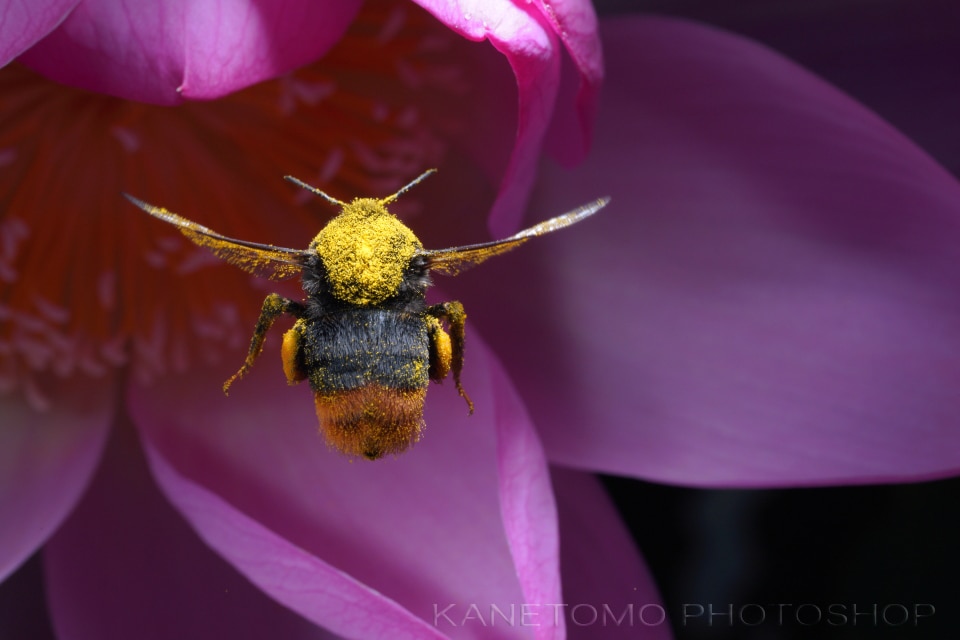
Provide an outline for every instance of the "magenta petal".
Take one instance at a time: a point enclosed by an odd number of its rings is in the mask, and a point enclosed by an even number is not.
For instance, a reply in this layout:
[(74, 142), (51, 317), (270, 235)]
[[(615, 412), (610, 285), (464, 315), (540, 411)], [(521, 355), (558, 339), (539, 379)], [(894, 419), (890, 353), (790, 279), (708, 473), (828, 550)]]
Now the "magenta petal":
[(951, 2), (896, 2), (861, 5), (848, 1), (795, 4), (786, 0), (771, 8), (770, 3), (718, 3), (713, 0), (690, 0), (667, 9), (686, 17), (718, 25), (768, 44), (819, 73), (868, 105), (916, 141), (956, 175), (960, 172), (960, 127), (955, 126), (960, 100), (954, 80), (956, 74), (954, 61), (960, 59), (960, 39), (956, 38), (957, 6)]
[(139, 640), (205, 640), (213, 638), (280, 638), (294, 640), (329, 638), (329, 634), (265, 596), (205, 545), (163, 497), (149, 475), (134, 430), (127, 421), (109, 443), (103, 463), (83, 500), (43, 551), (49, 607), (57, 637), (75, 640), (117, 640), (135, 638)]
[[(308, 619), (348, 637), (440, 637), (463, 634), (463, 617), (475, 603), (486, 617), (492, 605), (506, 612), (534, 598), (555, 601), (560, 595), (556, 545), (556, 522), (543, 452), (514, 395), (505, 391), (481, 341), (473, 338), (464, 382), (478, 408), (472, 418), (451, 384), (429, 390), (425, 419), (427, 427), (423, 440), (403, 455), (374, 462), (348, 459), (328, 449), (318, 434), (311, 393), (306, 384), (292, 389), (284, 382), (273, 344), (251, 374), (238, 383), (228, 399), (219, 390), (227, 371), (166, 381), (147, 390), (134, 388), (130, 406), (151, 453), (152, 468), (164, 492), (208, 543), (264, 591)], [(487, 637), (516, 636), (517, 628), (490, 629)], [(563, 632), (559, 628), (537, 629), (537, 637), (552, 638)]]
[(584, 0), (538, 0), (535, 4), (562, 40), (575, 68), (576, 76), (574, 81), (569, 65), (564, 65), (564, 76), (571, 76), (569, 81), (571, 97), (562, 89), (546, 140), (546, 150), (563, 164), (572, 165), (581, 161), (588, 151), (594, 127), (601, 81), (604, 75), (603, 58), (596, 15), (591, 2)]
[[(545, 135), (556, 108), (560, 81), (562, 51), (557, 35), (549, 28), (557, 25), (549, 23), (531, 6), (518, 5), (508, 0), (471, 0), (467, 2), (450, 3), (439, 0), (417, 0), (421, 5), (454, 31), (471, 40), (487, 40), (506, 57), (515, 77), (517, 93), (516, 134), (512, 141), (512, 152), (501, 172), (499, 194), (490, 216), (490, 227), (496, 235), (504, 235), (516, 228), (520, 220), (536, 174), (536, 166), (542, 150)], [(502, 109), (503, 100), (514, 97), (484, 79), (483, 85), (490, 90), (491, 113), (495, 114)], [(482, 156), (485, 132), (480, 126), (475, 143), (474, 153)], [(578, 131), (574, 136), (573, 146), (581, 146), (586, 133)], [(571, 18), (572, 23), (582, 27), (588, 24), (588, 20)], [(578, 51), (585, 48), (581, 43), (588, 36), (577, 34)], [(599, 77), (589, 80), (594, 93)], [(592, 65), (598, 65), (592, 56), (584, 55)], [(590, 102), (591, 98), (582, 98), (585, 104)], [(494, 75), (488, 70), (483, 70), (485, 75)], [(583, 121), (588, 122), (592, 118), (584, 116)]]
[(552, 461), (668, 482), (719, 485), (762, 486), (921, 479), (957, 473), (960, 462), (960, 184), (890, 126), (836, 90), (768, 50), (731, 35), (679, 21), (633, 19), (604, 24), (609, 66), (595, 155), (573, 173), (545, 166), (536, 209), (541, 218), (606, 193), (615, 197), (607, 211), (573, 229), (542, 240), (461, 280), (481, 284), (463, 295), (472, 319), (485, 330), (524, 394)]
[(43, 409), (15, 394), (0, 396), (0, 413), (4, 417), (0, 428), (0, 523), (0, 581), (8, 575), (47, 540), (74, 506), (84, 490), (99, 459), (115, 406), (114, 380), (77, 378), (68, 384), (61, 382), (58, 390), (48, 394), (42, 401), (50, 405)]
[(598, 88), (597, 84), (603, 76), (603, 59), (596, 15), (592, 3), (587, 0), (538, 0), (534, 3), (540, 11), (542, 16), (550, 23), (553, 30), (562, 40), (581, 75), (584, 82)]
[[(493, 399), (489, 406), (497, 411), (495, 415), (500, 502), (504, 527), (518, 571), (518, 576), (526, 603), (555, 602), (559, 596), (560, 577), (557, 566), (559, 550), (557, 526), (557, 511), (543, 448), (513, 385), (498, 362), (486, 355)], [(472, 366), (480, 366), (479, 358), (471, 357)], [(471, 349), (483, 347), (472, 340)], [(545, 625), (563, 630), (562, 624)], [(551, 632), (537, 637), (553, 637)]]
[(0, 12), (0, 67), (4, 66), (54, 29), (80, 0), (38, 0), (29, 2), (7, 2)]
[(162, 3), (147, 3), (134, 0), (85, 0), (59, 28), (21, 57), (28, 66), (59, 82), (129, 99), (160, 104), (174, 104), (186, 99), (212, 99), (278, 75), (319, 57), (338, 41), (359, 9), (359, 2), (318, 2), (311, 0), (285, 0), (277, 2), (221, 2), (217, 0), (180, 0)]
[[(646, 640), (666, 640), (672, 637), (669, 621), (652, 577), (612, 503), (597, 479), (590, 474), (555, 467), (552, 474), (557, 500), (561, 533), (561, 564), (564, 587), (563, 613), (567, 618), (570, 639), (642, 638)], [(650, 513), (652, 519), (658, 514)]]
[(204, 540), (263, 591), (294, 611), (347, 637), (383, 637), (392, 632), (402, 637), (444, 637), (392, 601), (330, 564), (319, 559), (238, 510), (222, 498), (176, 472), (160, 453), (148, 447), (154, 474), (163, 489)]

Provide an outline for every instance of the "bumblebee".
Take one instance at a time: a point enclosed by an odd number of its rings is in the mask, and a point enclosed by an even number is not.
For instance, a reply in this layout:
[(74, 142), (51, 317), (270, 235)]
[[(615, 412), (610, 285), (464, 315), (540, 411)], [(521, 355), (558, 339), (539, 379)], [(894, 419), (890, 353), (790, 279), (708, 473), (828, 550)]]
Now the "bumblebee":
[(188, 239), (222, 259), (254, 275), (278, 280), (301, 274), (305, 299), (298, 301), (271, 294), (264, 300), (244, 364), (223, 386), (224, 393), (249, 371), (262, 351), (269, 328), (284, 313), (296, 320), (283, 337), (281, 351), (283, 371), (290, 385), (309, 380), (321, 429), (329, 445), (345, 454), (375, 460), (387, 454), (399, 454), (419, 440), (423, 429), (423, 405), (429, 380), (440, 382), (451, 372), (459, 394), (465, 401), (472, 415), (474, 407), (461, 382), (464, 354), (466, 312), (460, 302), (453, 301), (427, 306), (425, 299), (431, 272), (452, 276), (489, 258), (510, 251), (531, 239), (571, 225), (599, 211), (610, 199), (602, 198), (501, 240), (439, 250), (426, 250), (413, 232), (386, 209), (388, 205), (432, 173), (430, 169), (386, 199), (356, 198), (347, 204), (291, 176), (285, 178), (340, 208), (340, 212), (319, 232), (304, 251), (228, 238), (178, 215), (125, 194), (128, 199), (149, 214), (177, 227)]

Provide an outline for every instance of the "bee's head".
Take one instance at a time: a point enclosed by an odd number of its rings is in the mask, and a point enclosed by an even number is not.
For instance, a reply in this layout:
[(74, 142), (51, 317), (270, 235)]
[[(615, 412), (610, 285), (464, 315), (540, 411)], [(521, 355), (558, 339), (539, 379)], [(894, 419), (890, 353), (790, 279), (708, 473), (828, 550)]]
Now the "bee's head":
[(404, 273), (415, 254), (424, 248), (413, 232), (388, 211), (384, 201), (370, 198), (357, 198), (343, 206), (340, 214), (328, 223), (312, 241), (309, 250), (316, 251), (327, 272), (333, 295), (344, 302), (361, 306), (378, 304), (396, 294), (403, 280)]

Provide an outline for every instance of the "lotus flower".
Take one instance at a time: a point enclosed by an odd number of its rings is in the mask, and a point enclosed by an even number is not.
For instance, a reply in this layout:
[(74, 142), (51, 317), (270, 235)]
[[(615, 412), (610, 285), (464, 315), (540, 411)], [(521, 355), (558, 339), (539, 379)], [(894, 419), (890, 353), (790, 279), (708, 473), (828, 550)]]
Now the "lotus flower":
[[(0, 431), (0, 573), (10, 575), (38, 550), (43, 558), (14, 573), (3, 625), (59, 637), (537, 637), (670, 634), (658, 608), (653, 580), (589, 470), (705, 486), (760, 486), (912, 480), (957, 472), (958, 245), (960, 197), (956, 181), (890, 126), (828, 85), (770, 51), (730, 35), (676, 20), (620, 18), (603, 25), (608, 73), (592, 155), (574, 170), (538, 163), (544, 150), (570, 164), (583, 156), (590, 138), (601, 64), (592, 11), (580, 3), (412, 4), (285, 3), (276, 9), (191, 2), (150, 11), (116, 2), (53, 3), (16, 14), (0, 30), (4, 59), (20, 59), (0, 75), (5, 196), (0, 247), (3, 427)], [(465, 383), (479, 410), (469, 419), (453, 388), (430, 389), (424, 440), (403, 456), (368, 464), (338, 457), (317, 438), (308, 391), (287, 388), (269, 351), (227, 399), (219, 385), (235, 368), (265, 289), (125, 205), (121, 190), (154, 201), (230, 236), (302, 247), (330, 213), (276, 179), (288, 172), (342, 197), (385, 194), (432, 164), (442, 171), (395, 207), (430, 247), (476, 242), (485, 221), (496, 236), (517, 229), (528, 201), (530, 218), (551, 216), (606, 192), (616, 198), (608, 213), (442, 285), (464, 302), (471, 317)], [(636, 614), (616, 625), (589, 619), (604, 610)]]

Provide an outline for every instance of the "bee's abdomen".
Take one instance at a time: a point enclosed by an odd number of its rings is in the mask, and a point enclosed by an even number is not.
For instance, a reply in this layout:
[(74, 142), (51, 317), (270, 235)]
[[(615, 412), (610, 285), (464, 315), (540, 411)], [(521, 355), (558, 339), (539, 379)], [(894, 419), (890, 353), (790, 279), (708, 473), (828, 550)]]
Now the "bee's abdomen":
[(388, 454), (399, 454), (419, 440), (423, 427), (423, 406), (426, 389), (401, 390), (370, 384), (349, 391), (315, 392), (315, 406), (321, 429), (329, 445), (348, 456), (362, 456), (372, 461)]
[(357, 308), (342, 310), (305, 323), (302, 346), (303, 368), (307, 373), (314, 391), (323, 394), (355, 390), (369, 385), (396, 390), (412, 390), (426, 388), (429, 377), (429, 343), (426, 320), (420, 315), (380, 309)]
[(329, 444), (345, 454), (373, 459), (401, 452), (419, 439), (423, 424), (423, 404), (429, 377), (429, 340), (426, 320), (419, 314), (372, 308), (351, 308), (324, 315), (303, 325), (301, 343), (303, 369), (307, 374), (315, 394), (315, 405), (321, 428)]

